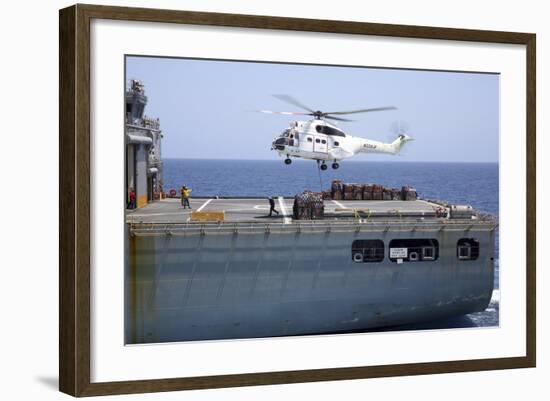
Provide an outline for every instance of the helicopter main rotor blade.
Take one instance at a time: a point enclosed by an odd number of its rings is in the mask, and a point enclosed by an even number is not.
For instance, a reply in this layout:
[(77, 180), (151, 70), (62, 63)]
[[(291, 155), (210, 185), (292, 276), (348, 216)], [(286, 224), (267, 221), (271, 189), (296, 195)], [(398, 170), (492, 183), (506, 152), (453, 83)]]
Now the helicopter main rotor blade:
[(397, 108), (393, 106), (387, 106), (389, 107), (384, 107), (372, 108), (347, 111), (328, 112), (322, 113), (325, 115), (341, 115), (358, 113), (371, 112), (379, 111), (392, 110), (396, 110)]
[(298, 112), (291, 112), (279, 111), (261, 110), (257, 110), (260, 112), (269, 114), (288, 115), (310, 115), (310, 113)]
[(314, 110), (306, 106), (294, 98), (288, 95), (280, 94), (275, 94), (274, 97), (280, 100), (291, 104), (302, 109), (309, 111), (310, 113), (314, 113)]
[(328, 116), (324, 116), (323, 118), (328, 119), (340, 121), (351, 122), (356, 121), (354, 120), (338, 117)]

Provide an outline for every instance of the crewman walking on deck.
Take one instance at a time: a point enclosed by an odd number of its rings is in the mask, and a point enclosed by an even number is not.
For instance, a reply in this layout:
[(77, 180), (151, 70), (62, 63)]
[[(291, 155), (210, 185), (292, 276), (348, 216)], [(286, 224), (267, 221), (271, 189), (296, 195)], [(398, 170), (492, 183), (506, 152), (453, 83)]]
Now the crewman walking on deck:
[(129, 209), (135, 209), (136, 207), (136, 196), (135, 192), (133, 188), (130, 188), (129, 195), (129, 201), (127, 207)]
[(269, 217), (272, 217), (272, 213), (275, 212), (278, 216), (279, 214), (279, 213), (275, 208), (275, 202), (272, 196), (269, 196), (268, 198), (270, 206), (269, 215)]
[(187, 206), (190, 210), (191, 208), (189, 201), (190, 194), (192, 191), (192, 189), (187, 187), (184, 185), (183, 185), (180, 190), (181, 194), (181, 204), (185, 210)]

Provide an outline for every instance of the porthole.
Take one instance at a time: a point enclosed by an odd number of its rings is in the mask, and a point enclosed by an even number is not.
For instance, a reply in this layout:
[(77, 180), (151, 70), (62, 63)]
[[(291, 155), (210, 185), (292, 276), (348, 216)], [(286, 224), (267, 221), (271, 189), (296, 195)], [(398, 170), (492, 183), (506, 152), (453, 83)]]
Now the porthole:
[(460, 260), (474, 260), (478, 259), (480, 250), (480, 245), (478, 240), (474, 238), (460, 238), (457, 243), (457, 258)]
[(366, 263), (379, 262), (383, 261), (385, 252), (384, 247), (384, 242), (381, 240), (375, 239), (373, 240), (357, 240), (353, 241), (352, 246), (352, 260), (356, 263)]
[(433, 261), (437, 260), (439, 253), (439, 245), (437, 239), (413, 238), (404, 238), (402, 239), (395, 239), (390, 241), (389, 246), (389, 259), (393, 262), (412, 262)]

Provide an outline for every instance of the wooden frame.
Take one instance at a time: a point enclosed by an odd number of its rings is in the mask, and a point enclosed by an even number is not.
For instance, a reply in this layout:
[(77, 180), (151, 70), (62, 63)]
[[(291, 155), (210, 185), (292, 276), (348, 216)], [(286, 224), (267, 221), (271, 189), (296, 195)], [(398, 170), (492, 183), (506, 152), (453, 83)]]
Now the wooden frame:
[[(59, 343), (59, 387), (61, 391), (74, 396), (84, 396), (271, 384), (350, 379), (533, 367), (536, 363), (536, 273), (535, 262), (536, 240), (536, 142), (535, 125), (536, 117), (535, 60), (536, 34), (395, 25), (229, 14), (84, 5), (76, 5), (60, 10), (60, 69), (59, 74), (60, 94), (59, 113), (60, 129), (60, 212), (60, 267), (59, 306), (60, 310)], [(527, 96), (527, 151), (526, 282), (526, 353), (525, 357), (502, 358), (377, 366), (321, 369), (149, 380), (91, 383), (90, 378), (90, 109), (90, 22), (93, 18), (235, 27), (256, 28), (400, 37), (518, 44), (526, 46)]]

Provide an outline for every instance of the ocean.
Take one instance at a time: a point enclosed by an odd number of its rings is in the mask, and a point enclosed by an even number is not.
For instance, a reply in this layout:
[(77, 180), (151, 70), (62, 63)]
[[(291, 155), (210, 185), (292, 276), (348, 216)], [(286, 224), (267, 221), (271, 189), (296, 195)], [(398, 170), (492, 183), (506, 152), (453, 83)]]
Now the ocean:
[[(292, 196), (306, 189), (316, 191), (329, 189), (332, 180), (337, 179), (351, 183), (375, 183), (398, 188), (404, 185), (410, 185), (416, 188), (419, 196), (425, 199), (435, 199), (448, 201), (452, 203), (472, 205), (476, 209), (498, 216), (499, 208), (499, 169), (497, 163), (394, 162), (358, 161), (343, 161), (338, 170), (329, 169), (320, 173), (314, 161), (298, 160), (289, 165), (285, 165), (282, 160), (265, 160), (259, 161), (243, 160), (163, 159), (164, 192), (185, 185), (192, 188), (194, 197), (229, 196), (261, 197), (272, 196)], [(499, 326), (499, 239), (497, 233), (495, 248), (495, 290), (492, 301), (486, 311), (432, 323), (397, 328), (401, 330)]]

